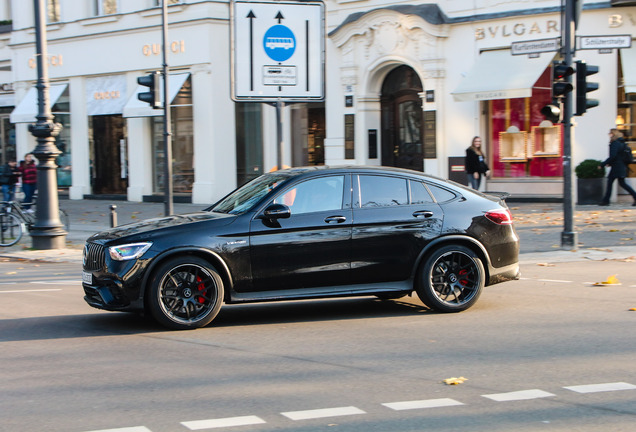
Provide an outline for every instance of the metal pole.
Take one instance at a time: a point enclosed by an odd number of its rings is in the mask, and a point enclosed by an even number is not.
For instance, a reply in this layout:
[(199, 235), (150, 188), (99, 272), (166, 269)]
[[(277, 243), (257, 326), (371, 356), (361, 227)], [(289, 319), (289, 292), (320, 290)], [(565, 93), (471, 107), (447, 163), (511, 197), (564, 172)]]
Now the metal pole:
[[(573, 250), (578, 249), (578, 233), (574, 231), (574, 218), (573, 183), (571, 124), (573, 109), (573, 92), (569, 92), (565, 94), (564, 103), (564, 113), (563, 117), (564, 133), (564, 153), (563, 157), (564, 195), (563, 203), (564, 223), (564, 229), (561, 236), (561, 247)], [(575, 0), (565, 0), (565, 20), (562, 20), (564, 27), (563, 31), (564, 35), (563, 41), (564, 55), (564, 63), (571, 68), (574, 51), (575, 32), (574, 28), (575, 24), (574, 19), (574, 4)], [(568, 76), (566, 81), (571, 82), (573, 77)]]
[(37, 145), (32, 153), (38, 159), (37, 172), (37, 183), (39, 191), (36, 209), (36, 220), (31, 230), (32, 248), (44, 250), (65, 248), (67, 233), (64, 229), (59, 217), (59, 207), (57, 191), (57, 170), (56, 159), (61, 152), (55, 145), (55, 138), (61, 129), (61, 125), (54, 123), (50, 108), (48, 70), (47, 65), (47, 48), (44, 0), (34, 0), (37, 72), (38, 78), (36, 86), (38, 93), (38, 106), (37, 123), (29, 125), (29, 131), (37, 138)]
[(162, 0), (162, 37), (163, 59), (163, 70), (164, 116), (164, 154), (165, 158), (164, 169), (164, 187), (165, 185), (164, 210), (165, 216), (173, 214), (173, 190), (172, 167), (172, 144), (171, 121), (171, 115), (170, 108), (171, 102), (169, 94), (169, 81), (167, 57), (167, 42), (168, 38), (167, 19), (167, 0)]
[(277, 131), (277, 140), (278, 144), (277, 151), (277, 166), (278, 170), (283, 169), (282, 157), (283, 153), (283, 147), (282, 124), (282, 109), (284, 105), (282, 101), (279, 98), (276, 103), (276, 109)]

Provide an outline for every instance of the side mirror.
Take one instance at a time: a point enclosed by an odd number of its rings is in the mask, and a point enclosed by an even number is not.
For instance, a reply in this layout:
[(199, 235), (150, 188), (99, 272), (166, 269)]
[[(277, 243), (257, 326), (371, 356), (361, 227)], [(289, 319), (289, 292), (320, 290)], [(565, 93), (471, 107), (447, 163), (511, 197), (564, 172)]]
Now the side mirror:
[(287, 206), (283, 204), (271, 204), (265, 209), (263, 213), (263, 217), (271, 221), (274, 221), (278, 219), (283, 219), (291, 217), (291, 209)]

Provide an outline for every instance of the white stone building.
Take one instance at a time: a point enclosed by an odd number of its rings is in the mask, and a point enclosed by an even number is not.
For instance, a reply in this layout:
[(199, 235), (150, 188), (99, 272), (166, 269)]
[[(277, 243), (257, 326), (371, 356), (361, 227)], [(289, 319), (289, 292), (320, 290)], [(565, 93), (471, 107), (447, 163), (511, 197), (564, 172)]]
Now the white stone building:
[[(512, 42), (559, 38), (561, 34), (560, 0), (450, 0), (427, 3), (422, 2), (326, 0), (325, 102), (293, 103), (283, 109), (283, 164), (293, 166), (316, 164), (363, 164), (403, 166), (444, 177), (463, 179), (462, 159), (473, 136), (482, 136), (493, 176), (484, 188), (529, 198), (558, 198), (562, 196), (562, 137), (560, 125), (547, 129), (539, 110), (550, 101), (551, 64), (560, 58), (557, 52), (542, 52), (537, 58), (510, 54)], [(47, 27), (49, 73), (54, 114), (64, 128), (57, 141), (63, 153), (59, 160), (58, 181), (72, 199), (107, 197), (138, 201), (163, 199), (162, 113), (137, 100), (137, 77), (161, 68), (161, 9), (157, 0), (47, 0), (49, 19)], [(241, 183), (273, 168), (277, 162), (276, 110), (269, 104), (231, 100), (230, 9), (229, 1), (173, 0), (169, 8), (169, 32), (170, 100), (172, 104), (174, 189), (176, 198), (201, 204), (213, 202)], [(21, 157), (36, 146), (27, 126), (36, 119), (33, 2), (6, 0), (0, 4), (0, 157)], [(631, 137), (636, 137), (636, 111), (632, 108), (636, 90), (636, 47), (606, 50), (577, 50), (575, 58), (600, 67), (600, 72), (588, 79), (601, 83), (598, 91), (588, 94), (601, 104), (575, 120), (572, 161), (607, 158), (607, 130), (618, 125)], [(576, 35), (633, 35), (636, 27), (636, 2), (585, 0)]]

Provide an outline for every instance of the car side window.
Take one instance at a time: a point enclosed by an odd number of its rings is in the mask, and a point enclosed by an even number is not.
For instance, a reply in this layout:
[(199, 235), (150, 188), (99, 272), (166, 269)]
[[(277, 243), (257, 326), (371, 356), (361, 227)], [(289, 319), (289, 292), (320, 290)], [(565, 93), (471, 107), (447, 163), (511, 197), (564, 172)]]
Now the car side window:
[(407, 181), (401, 178), (384, 176), (368, 175), (359, 175), (360, 199), (361, 208), (395, 206), (408, 204)]
[(329, 176), (316, 178), (305, 181), (295, 186), (276, 198), (272, 203), (287, 205), (291, 210), (291, 215), (333, 210), (337, 210), (342, 209), (344, 184), (344, 176)]
[(418, 181), (410, 180), (411, 198), (411, 204), (425, 204), (434, 203), (433, 199), (423, 183)]
[(438, 203), (449, 201), (455, 198), (456, 196), (455, 194), (448, 190), (429, 183), (427, 185), (429, 189), (435, 198)]

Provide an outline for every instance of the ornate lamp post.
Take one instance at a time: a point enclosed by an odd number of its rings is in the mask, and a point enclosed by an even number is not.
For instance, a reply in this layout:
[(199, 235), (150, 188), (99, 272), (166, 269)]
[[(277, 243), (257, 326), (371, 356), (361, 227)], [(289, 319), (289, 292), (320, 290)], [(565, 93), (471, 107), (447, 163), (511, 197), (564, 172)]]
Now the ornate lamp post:
[(30, 132), (37, 138), (37, 145), (33, 152), (34, 156), (38, 159), (37, 172), (38, 196), (38, 204), (36, 208), (36, 221), (31, 231), (33, 249), (50, 249), (65, 248), (66, 233), (59, 218), (59, 205), (57, 192), (56, 159), (61, 152), (55, 145), (55, 138), (61, 129), (61, 125), (54, 123), (50, 108), (47, 60), (47, 53), (44, 0), (34, 0), (36, 43), (36, 52), (38, 80), (36, 86), (38, 93), (38, 109), (37, 122), (29, 127)]

